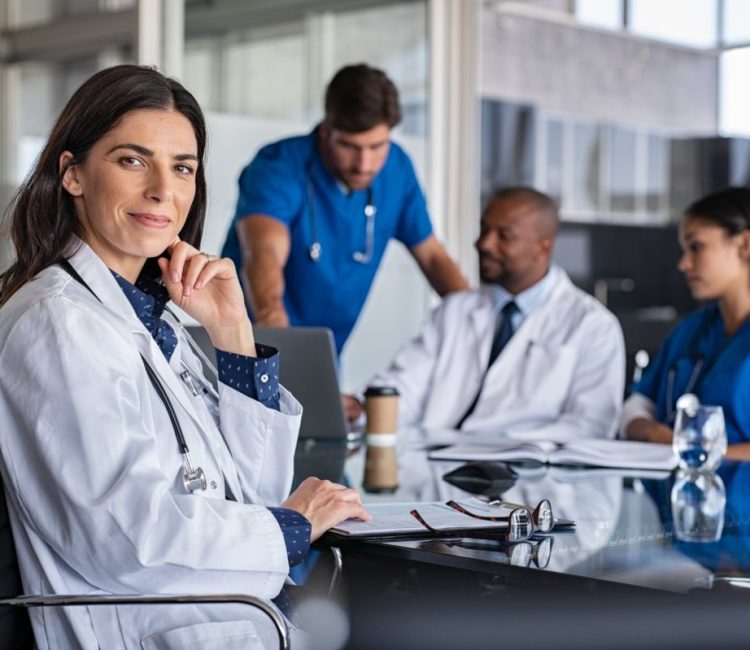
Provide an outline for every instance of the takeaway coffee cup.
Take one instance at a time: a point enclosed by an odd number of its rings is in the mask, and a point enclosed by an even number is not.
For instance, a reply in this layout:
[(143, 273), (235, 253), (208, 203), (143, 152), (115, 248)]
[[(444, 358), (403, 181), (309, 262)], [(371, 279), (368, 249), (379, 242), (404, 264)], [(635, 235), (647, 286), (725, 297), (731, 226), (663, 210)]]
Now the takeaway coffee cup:
[(397, 388), (390, 386), (369, 386), (365, 392), (366, 432), (368, 436), (382, 434), (395, 434), (397, 430), (399, 394)]

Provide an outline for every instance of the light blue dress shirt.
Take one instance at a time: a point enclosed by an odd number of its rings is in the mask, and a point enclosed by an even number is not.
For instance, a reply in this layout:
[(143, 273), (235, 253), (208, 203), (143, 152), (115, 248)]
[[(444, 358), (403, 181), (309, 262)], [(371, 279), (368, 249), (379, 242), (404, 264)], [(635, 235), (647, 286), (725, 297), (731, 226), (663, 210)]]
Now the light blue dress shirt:
[(491, 286), (491, 293), (494, 304), (496, 319), (497, 320), (504, 306), (513, 299), (518, 309), (511, 317), (514, 333), (518, 329), (532, 311), (539, 305), (545, 302), (549, 297), (557, 283), (557, 277), (560, 271), (556, 265), (551, 265), (548, 271), (543, 278), (531, 287), (521, 293), (514, 295), (499, 285)]

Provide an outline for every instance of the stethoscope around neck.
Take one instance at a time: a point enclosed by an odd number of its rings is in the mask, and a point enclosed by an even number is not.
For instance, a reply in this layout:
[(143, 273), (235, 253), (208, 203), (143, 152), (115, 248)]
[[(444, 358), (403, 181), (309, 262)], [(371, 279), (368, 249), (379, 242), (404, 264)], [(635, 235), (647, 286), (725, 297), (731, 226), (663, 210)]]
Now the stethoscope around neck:
[[(164, 405), (174, 431), (180, 453), (183, 458), (183, 469), (181, 477), (184, 488), (189, 493), (207, 489), (207, 482), (204, 470), (199, 466), (195, 468), (192, 464), (188, 446), (178, 418), (164, 387), (158, 377), (157, 373), (149, 364), (144, 356), (140, 354), (146, 372), (160, 400)], [(103, 304), (99, 297), (73, 267), (67, 259), (62, 259), (59, 263), (63, 269), (90, 292), (99, 302)], [(183, 332), (192, 349), (197, 352), (204, 363), (215, 373), (215, 369), (197, 345), (183, 328)], [(185, 373), (181, 375), (186, 383), (195, 390), (193, 384), (187, 380)], [(210, 392), (204, 382), (199, 380), (204, 391)], [(195, 373), (191, 373), (184, 364), (187, 373), (198, 379)], [(169, 312), (177, 319), (172, 311)]]
[[(712, 319), (707, 319), (698, 329), (691, 341), (687, 357), (693, 359), (693, 367), (687, 382), (680, 394), (690, 394), (695, 393), (696, 389), (702, 378), (708, 374), (722, 355), (732, 340), (732, 337), (726, 338), (714, 355), (707, 361), (704, 355), (698, 352), (699, 343), (706, 335), (714, 322)], [(676, 415), (675, 402), (675, 384), (677, 372), (677, 363), (685, 357), (672, 361), (667, 374), (667, 383), (665, 395), (667, 422), (673, 422)]]
[[(666, 401), (666, 408), (667, 422), (673, 422), (676, 415), (676, 410), (673, 404), (675, 403), (674, 397), (674, 393), (676, 374), (676, 362), (673, 362), (668, 371), (666, 393), (665, 397)], [(704, 359), (702, 354), (694, 358), (693, 368), (685, 388), (680, 394), (689, 394), (693, 393), (704, 365)]]
[[(306, 185), (307, 201), (310, 218), (311, 242), (308, 251), (310, 260), (315, 263), (319, 262), (323, 252), (319, 237), (317, 213), (315, 205), (312, 176), (312, 162), (307, 165), (306, 174)], [(354, 261), (363, 264), (367, 264), (372, 260), (374, 252), (374, 228), (377, 209), (374, 203), (372, 187), (368, 187), (364, 213), (366, 220), (365, 246), (363, 251), (356, 250), (352, 255)]]

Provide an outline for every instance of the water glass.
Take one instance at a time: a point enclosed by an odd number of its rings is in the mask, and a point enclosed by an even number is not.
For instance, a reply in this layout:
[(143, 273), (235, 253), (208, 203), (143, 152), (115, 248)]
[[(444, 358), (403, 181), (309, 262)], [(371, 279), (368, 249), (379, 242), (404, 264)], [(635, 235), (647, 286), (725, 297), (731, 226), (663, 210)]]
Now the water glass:
[(678, 540), (693, 542), (711, 542), (719, 540), (723, 531), (726, 500), (726, 492), (722, 479), (716, 474), (709, 472), (690, 472), (680, 470), (677, 475), (676, 480), (671, 492), (671, 503), (675, 536)]
[(723, 411), (721, 406), (715, 406), (692, 404), (687, 407), (678, 408), (674, 429), (673, 448), (682, 469), (697, 471), (710, 471), (718, 467), (727, 451), (727, 439)]

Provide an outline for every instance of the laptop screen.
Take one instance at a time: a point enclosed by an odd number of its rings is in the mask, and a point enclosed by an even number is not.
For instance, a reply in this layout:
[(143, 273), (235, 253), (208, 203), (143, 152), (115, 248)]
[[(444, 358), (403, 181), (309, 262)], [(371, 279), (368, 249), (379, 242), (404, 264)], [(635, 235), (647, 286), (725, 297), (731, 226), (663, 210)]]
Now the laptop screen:
[(280, 356), (280, 379), (283, 386), (291, 392), (303, 407), (300, 437), (346, 439), (348, 428), (341, 401), (334, 344), (331, 330), (325, 328), (303, 327), (275, 328), (269, 327), (254, 327), (256, 342), (278, 348)]

